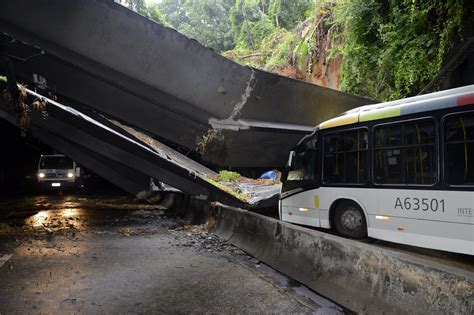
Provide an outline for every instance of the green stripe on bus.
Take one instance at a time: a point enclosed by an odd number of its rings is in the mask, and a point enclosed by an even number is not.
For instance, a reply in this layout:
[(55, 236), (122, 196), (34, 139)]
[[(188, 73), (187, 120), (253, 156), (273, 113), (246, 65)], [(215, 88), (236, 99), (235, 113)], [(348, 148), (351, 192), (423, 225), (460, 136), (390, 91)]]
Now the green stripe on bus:
[(361, 122), (362, 122), (381, 119), (400, 116), (401, 114), (401, 109), (398, 105), (394, 107), (382, 108), (382, 109), (364, 112), (360, 113), (359, 120)]

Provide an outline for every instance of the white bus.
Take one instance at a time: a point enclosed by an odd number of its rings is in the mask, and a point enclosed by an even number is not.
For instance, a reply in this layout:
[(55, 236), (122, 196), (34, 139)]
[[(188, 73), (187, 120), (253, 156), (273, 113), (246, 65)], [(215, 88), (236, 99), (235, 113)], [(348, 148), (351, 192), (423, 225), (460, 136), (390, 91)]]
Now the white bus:
[(279, 215), (282, 220), (303, 225), (333, 229), (342, 236), (353, 238), (369, 237), (409, 245), (474, 255), (474, 85), (391, 102), (365, 106), (347, 112), (316, 127), (313, 133), (305, 137), (290, 154), (287, 170), (283, 176), (283, 183), (279, 206)]

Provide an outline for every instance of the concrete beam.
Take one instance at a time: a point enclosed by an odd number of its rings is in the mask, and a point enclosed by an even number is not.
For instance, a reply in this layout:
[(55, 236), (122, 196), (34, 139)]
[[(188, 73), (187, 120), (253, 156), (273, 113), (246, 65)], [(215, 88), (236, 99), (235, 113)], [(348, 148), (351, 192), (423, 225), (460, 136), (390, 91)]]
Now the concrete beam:
[[(86, 115), (81, 112), (48, 99), (47, 111), (48, 115), (45, 119), (38, 111), (30, 111), (31, 124), (29, 129), (37, 132), (49, 145), (68, 154), (80, 163), (86, 164), (89, 159), (114, 162), (108, 168), (118, 164), (117, 172), (103, 171), (102, 175), (107, 179), (114, 180), (118, 178), (124, 181), (121, 186), (132, 185), (127, 177), (136, 174), (142, 174), (176, 188), (183, 192), (201, 199), (215, 201), (223, 201), (233, 205), (254, 207), (267, 206), (268, 202), (276, 203), (275, 195), (278, 191), (264, 192), (261, 196), (257, 190), (254, 197), (250, 196), (246, 199), (235, 192), (221, 187), (208, 179), (217, 175), (210, 170), (151, 138), (144, 138), (126, 126), (113, 123), (106, 118), (91, 112)], [(2, 116), (10, 121), (15, 121), (14, 115), (10, 113), (9, 108), (3, 105), (0, 109)], [(79, 153), (72, 150), (66, 152), (66, 144), (72, 144), (73, 148), (77, 150), (82, 149)], [(100, 174), (100, 165), (94, 165), (90, 163), (91, 169)], [(41, 95), (27, 89), (28, 94), (32, 97), (42, 97)], [(130, 188), (126, 191), (131, 191), (137, 197), (137, 193)], [(123, 171), (123, 175), (117, 173)], [(140, 190), (142, 196), (144, 191)], [(90, 158), (87, 153), (91, 154)]]

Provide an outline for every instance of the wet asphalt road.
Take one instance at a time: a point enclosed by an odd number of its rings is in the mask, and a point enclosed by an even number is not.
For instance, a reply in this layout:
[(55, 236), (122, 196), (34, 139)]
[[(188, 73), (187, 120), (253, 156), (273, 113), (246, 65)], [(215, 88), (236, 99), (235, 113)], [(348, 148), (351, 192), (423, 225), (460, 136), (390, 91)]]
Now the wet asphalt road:
[(339, 314), (341, 310), (337, 306), (274, 271), (238, 249), (207, 232), (206, 226), (192, 226), (159, 208), (124, 197), (102, 198), (88, 198), (72, 196), (58, 197), (49, 196), (10, 202), (0, 202), (0, 314), (21, 313), (51, 314), (56, 313), (114, 313), (221, 314), (261, 313), (298, 314)]

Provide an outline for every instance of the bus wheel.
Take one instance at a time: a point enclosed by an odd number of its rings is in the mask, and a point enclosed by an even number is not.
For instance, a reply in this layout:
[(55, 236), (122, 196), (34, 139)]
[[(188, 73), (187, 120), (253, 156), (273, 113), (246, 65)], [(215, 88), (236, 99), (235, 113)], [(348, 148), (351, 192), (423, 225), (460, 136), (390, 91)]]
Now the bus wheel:
[(342, 201), (335, 210), (334, 217), (334, 224), (335, 228), (339, 235), (346, 237), (359, 239), (364, 238), (367, 234), (367, 226), (364, 214), (362, 210), (359, 206), (352, 202), (348, 201)]

